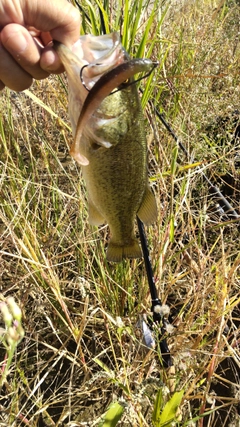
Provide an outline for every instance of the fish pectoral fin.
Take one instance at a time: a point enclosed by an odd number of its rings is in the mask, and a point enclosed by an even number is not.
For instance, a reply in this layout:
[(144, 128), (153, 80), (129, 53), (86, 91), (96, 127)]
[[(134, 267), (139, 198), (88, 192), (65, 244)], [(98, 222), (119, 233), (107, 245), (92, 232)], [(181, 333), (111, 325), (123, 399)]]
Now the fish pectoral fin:
[(138, 242), (136, 239), (132, 239), (128, 244), (124, 245), (117, 244), (115, 243), (110, 240), (107, 250), (107, 252), (106, 257), (108, 261), (117, 262), (121, 262), (123, 259), (128, 258), (141, 258), (142, 256), (142, 252)]
[(76, 146), (75, 142), (74, 142), (71, 147), (70, 152), (71, 157), (75, 160), (78, 164), (86, 166), (89, 164), (89, 160), (79, 152), (81, 151)]
[(113, 145), (106, 141), (99, 141), (95, 140), (95, 141), (91, 143), (91, 148), (95, 151), (96, 151), (101, 148), (103, 147), (104, 148), (108, 149)]
[(95, 129), (88, 128), (84, 133), (84, 134), (88, 139), (89, 140), (92, 147), (93, 148), (95, 149), (103, 147), (109, 149), (107, 148), (111, 148), (113, 144), (99, 136), (97, 134), (94, 130)]
[(111, 148), (112, 146), (112, 144), (111, 143), (107, 141), (102, 140), (98, 142), (99, 145), (105, 148)]
[(104, 218), (99, 212), (93, 203), (89, 199), (88, 204), (89, 224), (92, 225), (96, 225), (96, 226), (104, 224), (106, 222)]
[(144, 224), (149, 225), (156, 221), (157, 217), (157, 206), (155, 197), (151, 191), (149, 186), (147, 183), (143, 198), (142, 203), (137, 213), (137, 215)]

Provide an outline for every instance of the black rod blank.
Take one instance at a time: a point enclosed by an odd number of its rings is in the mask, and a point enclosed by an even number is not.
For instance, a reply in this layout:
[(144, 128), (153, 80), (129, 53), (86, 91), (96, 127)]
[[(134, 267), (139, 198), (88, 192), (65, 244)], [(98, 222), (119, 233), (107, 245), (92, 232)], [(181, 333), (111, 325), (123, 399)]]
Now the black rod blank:
[(154, 277), (150, 258), (144, 226), (141, 220), (137, 216), (137, 221), (140, 237), (144, 260), (147, 275), (148, 283), (152, 301), (152, 305), (151, 310), (153, 314), (153, 325), (150, 326), (158, 325), (162, 324), (161, 329), (159, 335), (159, 343), (164, 367), (167, 368), (173, 365), (169, 349), (165, 338), (162, 338), (166, 332), (165, 325), (165, 320), (159, 312), (155, 311), (156, 306), (161, 306), (162, 304), (158, 297), (155, 281)]

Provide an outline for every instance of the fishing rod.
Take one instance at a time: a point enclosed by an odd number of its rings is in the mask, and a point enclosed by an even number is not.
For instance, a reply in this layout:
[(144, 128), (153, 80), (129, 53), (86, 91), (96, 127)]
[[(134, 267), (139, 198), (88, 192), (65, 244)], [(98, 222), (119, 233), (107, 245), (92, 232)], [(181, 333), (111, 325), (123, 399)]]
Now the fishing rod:
[[(162, 303), (158, 296), (149, 253), (146, 235), (142, 221), (137, 216), (137, 221), (143, 254), (148, 283), (152, 301), (151, 311), (153, 318), (149, 323), (150, 330), (154, 330), (154, 326), (160, 326), (158, 337), (159, 344), (163, 362), (163, 366), (166, 368), (173, 366), (173, 363), (168, 345), (165, 337), (167, 321), (161, 313), (161, 309)], [(212, 183), (205, 173), (201, 171), (202, 176), (209, 186), (209, 193), (218, 203), (223, 210), (225, 215), (230, 219), (239, 220), (240, 217), (217, 187)], [(154, 109), (157, 116), (161, 121), (169, 132), (175, 141), (187, 157), (189, 158), (189, 153), (183, 144), (176, 135), (171, 127), (167, 122), (162, 114), (153, 106)]]
[(166, 321), (159, 310), (159, 307), (161, 310), (162, 303), (158, 296), (154, 277), (150, 258), (146, 236), (143, 223), (137, 215), (137, 221), (143, 254), (148, 283), (152, 301), (152, 305), (151, 309), (152, 313), (152, 321), (149, 321), (149, 326), (152, 331), (155, 325), (159, 329), (158, 340), (162, 357), (164, 367), (168, 368), (173, 365), (172, 359), (170, 353), (167, 343), (166, 338), (163, 338), (166, 332)]

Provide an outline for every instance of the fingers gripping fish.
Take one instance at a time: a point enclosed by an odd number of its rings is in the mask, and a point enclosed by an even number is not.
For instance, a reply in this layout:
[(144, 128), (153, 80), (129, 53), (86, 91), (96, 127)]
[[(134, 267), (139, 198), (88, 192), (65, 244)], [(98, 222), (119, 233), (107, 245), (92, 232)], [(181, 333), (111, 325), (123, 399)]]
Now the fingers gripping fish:
[[(70, 153), (81, 166), (87, 189), (89, 209), (89, 224), (97, 225), (108, 223), (110, 230), (110, 240), (107, 251), (107, 260), (118, 262), (125, 258), (136, 258), (142, 256), (140, 247), (134, 233), (134, 224), (136, 215), (146, 224), (152, 223), (157, 217), (156, 201), (149, 187), (147, 175), (147, 146), (142, 111), (137, 89), (135, 84), (124, 84), (125, 80), (130, 81), (136, 73), (149, 71), (153, 68), (153, 64), (150, 60), (138, 59), (130, 59), (121, 44), (117, 33), (97, 37), (91, 36), (80, 37), (78, 46), (74, 53), (61, 44), (56, 43), (56, 50), (66, 70), (69, 84), (69, 113), (74, 135), (74, 141)], [(84, 84), (80, 79), (80, 72), (85, 65), (83, 78)], [(120, 86), (121, 90), (111, 93), (114, 89)], [(89, 93), (86, 86), (90, 89)]]

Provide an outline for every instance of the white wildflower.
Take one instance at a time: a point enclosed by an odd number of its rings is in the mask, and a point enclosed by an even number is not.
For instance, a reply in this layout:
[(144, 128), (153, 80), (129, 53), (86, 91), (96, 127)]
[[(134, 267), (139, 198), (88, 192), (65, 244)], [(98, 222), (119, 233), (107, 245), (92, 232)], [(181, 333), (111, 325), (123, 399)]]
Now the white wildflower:
[(22, 313), (20, 308), (16, 302), (15, 301), (13, 297), (8, 297), (6, 300), (6, 302), (14, 318), (15, 319), (20, 322), (22, 317)]
[(174, 331), (174, 326), (168, 323), (164, 325), (167, 333), (170, 334), (172, 334)]
[(163, 305), (156, 305), (154, 308), (154, 312), (161, 315), (162, 316), (168, 315), (170, 311), (170, 307), (166, 304), (161, 304)]
[(117, 316), (116, 319), (116, 326), (119, 328), (123, 328), (124, 326), (124, 324), (121, 318), (122, 317)]
[(7, 325), (5, 326), (11, 326), (13, 319), (13, 317), (6, 303), (5, 302), (1, 302), (3, 303), (0, 303), (0, 310), (2, 314), (4, 323)]

